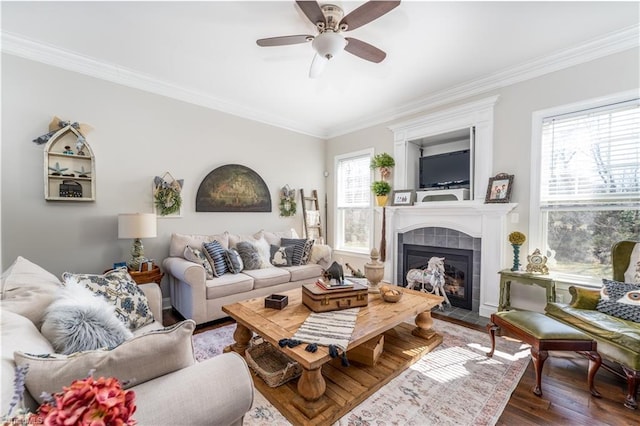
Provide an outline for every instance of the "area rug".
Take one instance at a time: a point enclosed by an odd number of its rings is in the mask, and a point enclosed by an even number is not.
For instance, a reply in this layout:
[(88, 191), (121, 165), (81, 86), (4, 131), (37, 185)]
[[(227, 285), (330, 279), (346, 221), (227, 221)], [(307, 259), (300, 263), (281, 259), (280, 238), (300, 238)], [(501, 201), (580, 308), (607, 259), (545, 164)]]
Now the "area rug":
[[(488, 334), (444, 321), (434, 320), (434, 327), (443, 337), (443, 343), (343, 417), (334, 424), (339, 426), (394, 425), (422, 426), (427, 425), (465, 425), (474, 426), (495, 425), (529, 363), (529, 346), (516, 341), (500, 338), (496, 338), (496, 350), (492, 359), (485, 356), (490, 348), (490, 339)], [(193, 336), (196, 358), (200, 361), (221, 354), (223, 348), (233, 342), (234, 324)], [(244, 419), (244, 425), (290, 425), (291, 423), (256, 390), (253, 406)]]

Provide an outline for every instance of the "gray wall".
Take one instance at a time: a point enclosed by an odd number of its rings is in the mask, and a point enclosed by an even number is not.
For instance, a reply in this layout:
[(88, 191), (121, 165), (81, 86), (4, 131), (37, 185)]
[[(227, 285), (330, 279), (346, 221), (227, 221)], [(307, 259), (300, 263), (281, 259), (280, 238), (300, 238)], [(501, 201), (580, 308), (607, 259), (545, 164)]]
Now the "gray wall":
[[(511, 201), (518, 203), (515, 212), (519, 213), (519, 223), (508, 223), (508, 233), (517, 230), (528, 234), (530, 186), (530, 154), (531, 150), (532, 112), (539, 110), (632, 89), (638, 89), (640, 85), (640, 60), (637, 49), (632, 49), (516, 84), (426, 111), (391, 122), (358, 131), (328, 140), (327, 146), (327, 161), (329, 172), (333, 174), (333, 160), (334, 156), (371, 146), (375, 147), (375, 151), (393, 153), (393, 134), (386, 126), (493, 95), (500, 95), (495, 110), (493, 175), (503, 172), (515, 175)], [(368, 259), (361, 256), (356, 257), (338, 253), (345, 260), (361, 268)], [(334, 190), (332, 186), (328, 184), (329, 211), (332, 211)], [(375, 232), (377, 245), (379, 244), (380, 232), (379, 213)], [(525, 244), (520, 252), (528, 253), (531, 249)], [(513, 288), (514, 295), (521, 290)]]
[[(260, 229), (284, 230), (294, 226), (301, 233), (301, 213), (290, 219), (278, 217), (277, 190), (286, 183), (297, 189), (319, 189), (321, 200), (327, 192), (330, 213), (333, 207), (333, 163), (335, 155), (372, 147), (378, 152), (393, 153), (393, 135), (385, 123), (331, 139), (327, 142), (281, 129), (7, 55), (2, 56), (2, 270), (20, 254), (58, 275), (62, 271), (99, 272), (128, 256), (130, 241), (117, 239), (117, 214), (127, 212), (152, 212), (151, 179), (167, 171), (185, 180), (183, 219), (159, 219), (157, 238), (144, 241), (147, 254), (157, 259), (166, 257), (170, 233), (254, 232)], [(519, 223), (509, 223), (510, 230), (528, 231), (530, 149), (531, 145), (531, 116), (533, 111), (640, 87), (638, 48), (613, 55), (397, 120), (401, 121), (495, 94), (500, 96), (495, 112), (494, 173), (505, 172), (515, 175), (512, 200), (518, 203)], [(65, 203), (45, 202), (43, 195), (43, 148), (30, 141), (44, 132), (53, 115), (89, 124), (95, 129), (86, 136), (96, 155), (97, 201), (93, 203)], [(195, 194), (202, 179), (214, 168), (229, 163), (243, 164), (257, 171), (272, 190), (273, 213), (195, 213)], [(361, 268), (368, 259), (337, 253), (335, 258)], [(380, 237), (380, 212), (376, 212), (376, 245)], [(328, 242), (333, 243), (330, 214)], [(325, 169), (330, 173), (327, 179), (322, 176)]]
[[(317, 189), (324, 198), (324, 141), (319, 139), (270, 126), (8, 55), (2, 56), (2, 271), (20, 255), (58, 275), (64, 271), (100, 273), (116, 262), (128, 258), (132, 240), (117, 240), (117, 217), (119, 213), (152, 212), (152, 178), (167, 171), (185, 182), (183, 193), (183, 217), (158, 219), (158, 238), (144, 240), (145, 254), (160, 261), (167, 256), (170, 234), (174, 232), (211, 234), (220, 232), (253, 233), (261, 229), (286, 230), (292, 227), (302, 233), (302, 212), (291, 218), (279, 218), (279, 189), (286, 184), (296, 189)], [(86, 135), (96, 157), (96, 202), (45, 202), (43, 186), (43, 145), (37, 145), (31, 140), (46, 132), (53, 115), (91, 125), (94, 129)], [(202, 179), (215, 168), (231, 163), (244, 165), (256, 171), (271, 189), (273, 213), (195, 213), (195, 196)]]

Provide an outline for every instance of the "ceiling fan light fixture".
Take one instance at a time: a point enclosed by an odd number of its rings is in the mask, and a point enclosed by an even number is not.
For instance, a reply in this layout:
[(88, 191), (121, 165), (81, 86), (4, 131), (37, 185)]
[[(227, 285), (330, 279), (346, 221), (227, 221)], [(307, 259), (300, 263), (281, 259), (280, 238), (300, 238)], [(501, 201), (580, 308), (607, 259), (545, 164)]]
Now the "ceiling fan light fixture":
[(312, 43), (312, 46), (319, 55), (327, 59), (331, 59), (342, 52), (347, 44), (347, 42), (344, 37), (337, 33), (332, 31), (327, 31), (316, 36)]

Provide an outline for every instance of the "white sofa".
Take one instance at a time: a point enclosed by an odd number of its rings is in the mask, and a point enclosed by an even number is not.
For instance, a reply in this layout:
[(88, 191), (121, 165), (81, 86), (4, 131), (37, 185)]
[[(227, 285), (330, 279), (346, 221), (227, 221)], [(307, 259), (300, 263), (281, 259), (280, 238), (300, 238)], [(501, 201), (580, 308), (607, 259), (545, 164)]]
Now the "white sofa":
[(277, 267), (273, 266), (261, 269), (245, 270), (236, 274), (229, 273), (207, 280), (205, 270), (202, 265), (186, 260), (183, 255), (186, 247), (200, 248), (206, 242), (218, 241), (224, 249), (233, 248), (239, 241), (254, 241), (264, 238), (268, 244), (280, 246), (281, 238), (298, 238), (293, 231), (279, 232), (260, 231), (252, 235), (238, 235), (227, 232), (213, 235), (191, 234), (187, 235), (174, 233), (171, 238), (169, 256), (162, 263), (164, 272), (168, 274), (171, 304), (184, 318), (193, 319), (198, 325), (228, 316), (221, 310), (222, 306), (251, 298), (262, 297), (301, 287), (304, 284), (314, 282), (331, 263), (331, 250), (329, 246), (320, 244), (313, 244), (308, 264), (297, 266)]
[[(194, 360), (191, 336), (196, 324), (190, 319), (166, 330), (157, 320), (134, 331), (134, 337), (109, 351), (105, 350), (84, 352), (77, 356), (61, 359), (30, 360), (24, 399), (26, 408), (35, 413), (38, 405), (35, 388), (52, 393), (62, 391), (57, 381), (64, 380), (65, 386), (71, 385), (68, 360), (73, 358), (75, 362), (85, 362), (74, 379), (85, 379), (90, 369), (97, 368), (94, 377), (115, 377), (124, 382), (133, 379), (130, 387), (135, 393), (136, 411), (133, 416), (141, 426), (170, 424), (207, 425), (241, 425), (244, 415), (251, 407), (253, 400), (253, 385), (250, 373), (243, 358), (234, 353), (224, 354), (199, 363)], [(60, 288), (60, 279), (20, 256), (13, 265), (3, 274), (0, 305), (1, 321), (1, 394), (0, 417), (6, 414), (14, 391), (13, 381), (16, 362), (32, 354), (50, 354), (54, 352), (52, 345), (40, 332), (45, 310), (55, 298)], [(158, 286), (152, 283), (140, 285), (147, 298), (150, 309), (155, 319), (162, 320), (162, 296)]]

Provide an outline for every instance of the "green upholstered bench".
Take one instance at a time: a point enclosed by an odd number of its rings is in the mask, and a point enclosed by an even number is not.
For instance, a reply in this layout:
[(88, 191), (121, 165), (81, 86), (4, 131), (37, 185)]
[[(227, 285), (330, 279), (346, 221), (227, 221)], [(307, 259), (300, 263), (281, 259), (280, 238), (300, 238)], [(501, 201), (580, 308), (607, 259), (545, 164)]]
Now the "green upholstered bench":
[(595, 389), (594, 382), (595, 375), (603, 361), (597, 351), (597, 343), (590, 337), (578, 330), (537, 312), (521, 311), (504, 311), (491, 314), (491, 321), (487, 326), (491, 339), (491, 351), (486, 355), (491, 358), (495, 350), (495, 330), (501, 329), (506, 333), (530, 345), (536, 376), (536, 385), (533, 390), (534, 395), (542, 396), (541, 383), (541, 376), (543, 365), (548, 356), (548, 350), (565, 351), (574, 351), (588, 354), (589, 361), (588, 378), (588, 384), (591, 394), (596, 397), (601, 397), (600, 393)]

